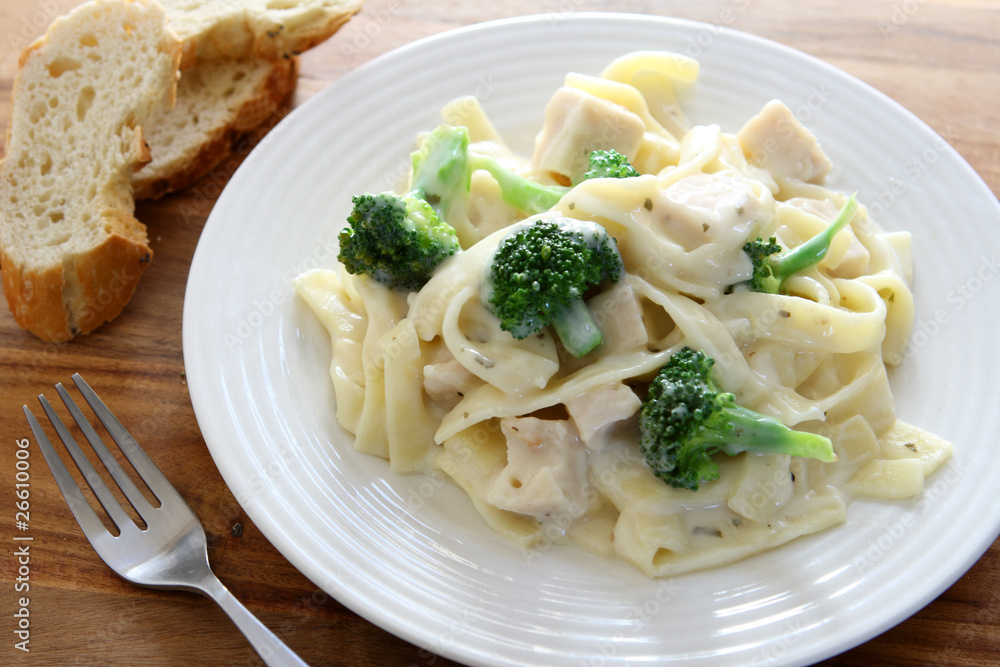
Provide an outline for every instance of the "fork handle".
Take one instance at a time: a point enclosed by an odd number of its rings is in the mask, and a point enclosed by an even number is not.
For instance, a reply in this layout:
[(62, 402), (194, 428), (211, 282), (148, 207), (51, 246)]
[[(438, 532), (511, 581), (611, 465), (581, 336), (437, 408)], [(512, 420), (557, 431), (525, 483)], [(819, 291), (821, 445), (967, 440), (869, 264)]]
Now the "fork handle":
[(209, 574), (201, 583), (200, 590), (219, 605), (242, 632), (259, 655), (269, 667), (308, 667), (308, 665), (273, 633), (228, 590), (214, 574)]

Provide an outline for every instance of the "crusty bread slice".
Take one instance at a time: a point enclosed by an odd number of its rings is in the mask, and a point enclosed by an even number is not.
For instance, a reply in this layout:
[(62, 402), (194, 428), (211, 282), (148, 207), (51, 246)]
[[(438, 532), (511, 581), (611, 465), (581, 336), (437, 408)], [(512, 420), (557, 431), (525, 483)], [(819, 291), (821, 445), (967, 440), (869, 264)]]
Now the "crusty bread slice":
[(278, 115), (278, 109), (295, 87), (298, 58), (272, 60), (256, 58), (206, 60), (183, 72), (177, 90), (177, 101), (173, 107), (161, 109), (146, 125), (144, 135), (153, 160), (132, 176), (135, 199), (156, 198), (183, 188), (199, 179), (229, 156), (240, 139), (269, 119)]
[(363, 6), (364, 0), (159, 0), (171, 18), (171, 26), (184, 42), (184, 52), (180, 68), (186, 69), (203, 60), (222, 57), (233, 58), (261, 57), (268, 59), (286, 58), (302, 52), (322, 42), (332, 35)]
[(148, 160), (140, 126), (172, 94), (181, 51), (180, 41), (169, 27), (165, 11), (152, 0), (94, 0), (57, 19), (43, 36), (22, 53), (12, 91), (11, 118), (7, 133), (6, 155), (0, 165), (0, 266), (5, 297), (18, 324), (46, 341), (65, 341), (117, 316), (129, 300), (151, 255), (144, 226), (132, 216), (134, 208), (130, 179), (137, 166)]

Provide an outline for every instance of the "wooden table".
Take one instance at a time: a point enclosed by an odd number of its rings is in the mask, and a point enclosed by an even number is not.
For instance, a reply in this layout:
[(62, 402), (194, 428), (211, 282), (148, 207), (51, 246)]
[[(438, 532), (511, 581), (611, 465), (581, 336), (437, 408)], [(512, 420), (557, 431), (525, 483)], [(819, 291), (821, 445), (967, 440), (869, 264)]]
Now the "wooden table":
[[(181, 342), (182, 304), (188, 270), (201, 228), (230, 170), (228, 166), (184, 193), (138, 206), (137, 216), (147, 224), (155, 256), (127, 310), (113, 323), (65, 345), (45, 344), (17, 328), (4, 307), (0, 313), (0, 496), (5, 513), (0, 570), (3, 574), (3, 605), (0, 611), (0, 663), (16, 665), (240, 665), (261, 663), (237, 630), (212, 602), (192, 594), (144, 590), (121, 581), (101, 562), (76, 525), (35, 447), (31, 445), (30, 529), (15, 530), (15, 444), (30, 435), (20, 407), (78, 370), (96, 387), (196, 510), (209, 535), (211, 565), (229, 588), (312, 665), (439, 665), (452, 663), (394, 637), (344, 608), (296, 571), (250, 522), (221, 478), (201, 438), (186, 387)], [(302, 56), (300, 82), (291, 105), (298, 105), (331, 82), (375, 56), (422, 37), (467, 24), (525, 14), (602, 10), (660, 14), (693, 19), (757, 34), (810, 53), (865, 80), (909, 108), (944, 137), (966, 158), (996, 193), (1000, 192), (1000, 3), (989, 0), (826, 0), (794, 3), (777, 0), (644, 1), (640, 0), (370, 0), (365, 10), (332, 39)], [(1000, 545), (998, 541), (956, 584), (911, 619), (823, 665), (1000, 665)], [(24, 43), (42, 33), (55, 14), (70, 10), (79, 0), (3, 0), (0, 13), (0, 124), (6, 125), (16, 55)], [(14, 614), (19, 596), (30, 597), (30, 653), (16, 650)], [(14, 536), (30, 536), (29, 592), (15, 593), (18, 564)]]

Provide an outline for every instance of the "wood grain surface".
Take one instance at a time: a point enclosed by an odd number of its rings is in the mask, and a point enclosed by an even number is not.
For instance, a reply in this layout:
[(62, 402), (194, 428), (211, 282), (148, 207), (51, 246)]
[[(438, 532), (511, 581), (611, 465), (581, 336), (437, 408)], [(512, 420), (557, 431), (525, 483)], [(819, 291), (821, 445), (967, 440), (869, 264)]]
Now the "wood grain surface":
[[(223, 583), (312, 665), (418, 666), (455, 664), (435, 655), (432, 644), (413, 646), (355, 615), (299, 574), (250, 522), (222, 480), (202, 440), (187, 391), (181, 343), (181, 317), (188, 270), (203, 224), (226, 181), (254, 142), (240, 144), (236, 156), (185, 192), (138, 206), (137, 216), (147, 225), (155, 257), (123, 315), (91, 334), (65, 344), (45, 344), (17, 328), (6, 308), (0, 309), (0, 509), (2, 604), (0, 611), (0, 665), (255, 665), (262, 664), (226, 616), (208, 600), (192, 594), (141, 589), (121, 581), (99, 559), (75, 523), (33, 443), (30, 447), (30, 525), (26, 531), (15, 529), (16, 442), (31, 435), (20, 408), (78, 371), (97, 389), (195, 509), (208, 532), (211, 564)], [(546, 12), (617, 11), (682, 17), (745, 31), (794, 47), (855, 75), (903, 104), (949, 141), (998, 194), (1000, 190), (1000, 3), (989, 0), (834, 0), (791, 2), (779, 0), (492, 0), (369, 0), (366, 9), (330, 40), (303, 55), (298, 88), (289, 104), (293, 107), (369, 59), (417, 39), (460, 26), (493, 19)], [(1000, 665), (1000, 543), (996, 543), (950, 589), (906, 621), (823, 665)], [(79, 0), (3, 0), (0, 4), (0, 125), (6, 125), (17, 54), (59, 14), (69, 11)], [(15, 648), (19, 597), (30, 598), (30, 653)], [(30, 536), (30, 561), (21, 570), (14, 536)], [(30, 584), (30, 592), (16, 592), (18, 577)]]

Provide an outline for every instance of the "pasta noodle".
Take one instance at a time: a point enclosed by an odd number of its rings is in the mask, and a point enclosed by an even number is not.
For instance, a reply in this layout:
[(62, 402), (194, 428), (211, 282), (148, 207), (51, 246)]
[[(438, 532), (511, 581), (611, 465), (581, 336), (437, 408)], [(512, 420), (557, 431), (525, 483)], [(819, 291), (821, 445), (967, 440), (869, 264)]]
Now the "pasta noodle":
[[(394, 471), (442, 474), (466, 491), (485, 523), (524, 549), (565, 540), (597, 554), (621, 559), (652, 577), (720, 566), (843, 522), (854, 498), (903, 499), (921, 493), (925, 479), (950, 456), (951, 444), (897, 418), (886, 368), (902, 362), (914, 319), (909, 233), (884, 231), (862, 205), (849, 225), (836, 234), (823, 261), (787, 279), (782, 295), (733, 288), (750, 279), (752, 266), (742, 246), (753, 237), (775, 237), (783, 247), (796, 248), (828, 226), (848, 197), (823, 185), (831, 166), (817, 141), (779, 100), (770, 102), (735, 135), (709, 124), (689, 126), (676, 99), (697, 78), (697, 62), (674, 54), (636, 51), (611, 63), (599, 77), (571, 73), (552, 98), (530, 159), (511, 153), (474, 97), (452, 101), (442, 110), (444, 121), (469, 128), (471, 151), (496, 158), (522, 174), (544, 183), (576, 183), (554, 208), (527, 219), (503, 202), (497, 182), (486, 172), (474, 173), (467, 207), (452, 220), (463, 250), (445, 261), (421, 290), (406, 294), (341, 269), (318, 269), (298, 277), (295, 287), (328, 330), (332, 343), (331, 375), (339, 424), (354, 435), (357, 450), (386, 458)], [(716, 455), (721, 477), (695, 491), (673, 488), (656, 477), (642, 459), (637, 442), (641, 389), (680, 347), (703, 350), (715, 359), (715, 378), (743, 406), (831, 439), (839, 458), (833, 463), (774, 454)], [(625, 269), (619, 281), (589, 298), (588, 306), (602, 330), (605, 342), (581, 359), (572, 358), (548, 330), (519, 341), (503, 330), (482, 299), (484, 269), (501, 241), (518, 226), (551, 216), (597, 223), (616, 239)], [(579, 180), (581, 154), (612, 147), (628, 156), (641, 175), (624, 179)]]

